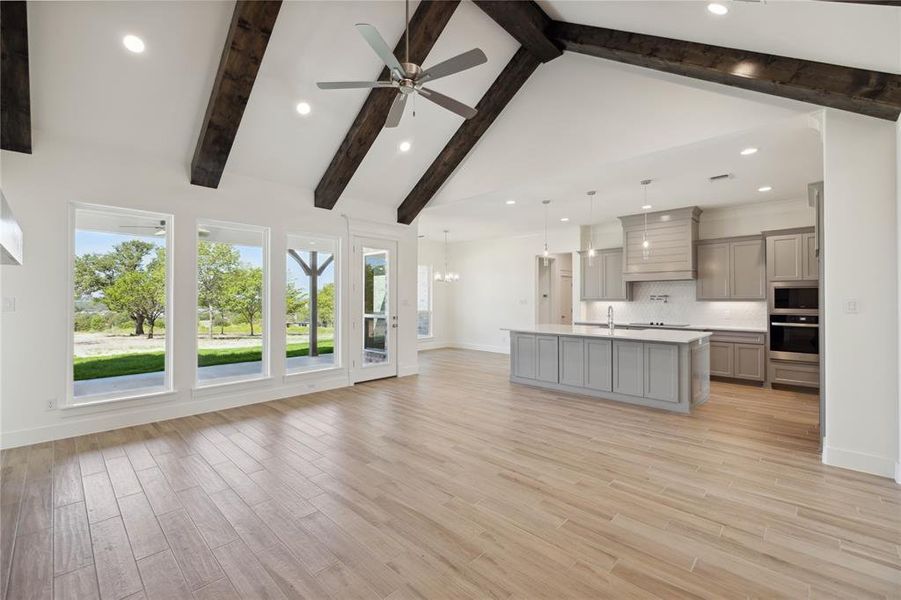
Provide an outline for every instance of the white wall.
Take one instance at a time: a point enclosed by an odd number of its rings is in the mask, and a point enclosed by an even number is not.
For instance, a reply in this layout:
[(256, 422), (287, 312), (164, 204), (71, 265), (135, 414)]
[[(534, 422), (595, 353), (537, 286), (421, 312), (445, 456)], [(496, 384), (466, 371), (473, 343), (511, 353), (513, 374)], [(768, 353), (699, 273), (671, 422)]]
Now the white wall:
[[(2, 152), (2, 187), (25, 232), (26, 258), (23, 267), (0, 266), (2, 296), (16, 298), (16, 312), (3, 312), (0, 351), (0, 444), (12, 446), (305, 393), (349, 384), (347, 368), (320, 374), (284, 377), (284, 299), (285, 245), (287, 232), (307, 232), (341, 236), (343, 282), (342, 315), (347, 325), (350, 300), (347, 289), (349, 247), (348, 231), (398, 240), (398, 367), (401, 374), (416, 373), (416, 228), (394, 225), (394, 209), (343, 199), (333, 212), (312, 208), (312, 191), (226, 173), (218, 191), (190, 185), (187, 165), (178, 160), (168, 161), (37, 136), (34, 155)], [(67, 318), (71, 297), (67, 289), (68, 223), (70, 201), (149, 210), (174, 214), (174, 303), (168, 319), (173, 338), (174, 392), (158, 398), (63, 410), (46, 408), (51, 400), (57, 405), (66, 397)], [(195, 225), (200, 217), (271, 227), (271, 379), (198, 392), (194, 390), (195, 297), (194, 293)], [(341, 364), (349, 365), (347, 326), (342, 334)], [(348, 227), (341, 212), (355, 215)]]
[[(543, 251), (545, 237), (542, 233), (510, 238), (464, 242), (451, 245), (452, 269), (460, 273), (462, 279), (448, 286), (451, 332), (446, 344), (464, 348), (509, 353), (509, 334), (502, 327), (534, 325), (536, 318), (536, 280), (538, 268), (537, 258)], [(578, 248), (579, 234), (577, 225), (549, 232), (549, 249), (551, 253), (572, 252)], [(578, 290), (578, 280), (574, 272), (573, 287)]]
[[(897, 176), (896, 125), (890, 122), (827, 109), (824, 124), (824, 197), (826, 432), (823, 458), (826, 463), (892, 477), (898, 454), (899, 390)], [(856, 314), (844, 313), (845, 303), (855, 299), (860, 311)]]
[[(451, 283), (433, 282), (432, 287), (432, 338), (418, 340), (418, 350), (426, 350), (449, 346), (451, 332), (449, 302), (449, 288), (455, 284)], [(420, 239), (418, 246), (418, 265), (431, 265), (433, 274), (444, 270), (444, 243), (425, 239)], [(448, 266), (453, 269), (453, 265)]]

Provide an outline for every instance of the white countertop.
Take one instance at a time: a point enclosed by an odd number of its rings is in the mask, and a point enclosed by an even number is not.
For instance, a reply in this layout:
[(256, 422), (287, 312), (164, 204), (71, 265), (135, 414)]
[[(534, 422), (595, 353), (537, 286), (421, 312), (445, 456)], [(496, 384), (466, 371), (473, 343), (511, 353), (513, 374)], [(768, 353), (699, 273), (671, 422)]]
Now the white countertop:
[[(766, 327), (744, 327), (722, 326), (708, 326), (691, 324), (685, 327), (673, 327), (672, 330), (691, 331), (711, 331), (734, 332), (761, 333), (767, 333)], [(652, 326), (617, 322), (616, 327), (642, 327), (669, 330), (669, 326)], [(574, 324), (578, 326), (602, 326), (606, 328), (608, 322), (604, 321), (575, 321)]]
[(570, 325), (536, 325), (522, 328), (501, 328), (506, 331), (525, 333), (582, 337), (613, 338), (627, 340), (668, 343), (689, 343), (709, 337), (712, 333), (695, 330), (641, 329), (616, 329), (612, 336), (606, 327)]

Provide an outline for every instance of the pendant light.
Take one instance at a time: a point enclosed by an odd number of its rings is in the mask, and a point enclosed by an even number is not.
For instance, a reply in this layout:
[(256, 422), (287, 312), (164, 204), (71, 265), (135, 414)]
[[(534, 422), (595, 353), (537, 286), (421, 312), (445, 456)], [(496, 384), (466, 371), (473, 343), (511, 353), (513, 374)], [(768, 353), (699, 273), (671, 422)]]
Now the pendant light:
[(591, 189), (587, 194), (589, 202), (589, 228), (588, 257), (588, 262), (589, 266), (593, 266), (593, 264), (596, 253), (593, 243), (594, 222), (593, 217), (593, 202), (596, 191)]
[(648, 185), (653, 181), (650, 179), (641, 180), (641, 185), (643, 186), (644, 202), (642, 208), (644, 212), (644, 228), (642, 244), (642, 256), (643, 260), (649, 260), (651, 249), (651, 243), (647, 236), (648, 230), (648, 211), (651, 209), (647, 202), (647, 193)]
[(549, 264), (548, 236), (548, 206), (552, 200), (543, 200), (542, 203), (545, 207), (545, 235), (543, 255), (543, 264), (546, 268)]
[(459, 274), (448, 269), (448, 236), (449, 230), (444, 230), (444, 271), (435, 273), (434, 277), (434, 281), (448, 283), (457, 281), (461, 278)]

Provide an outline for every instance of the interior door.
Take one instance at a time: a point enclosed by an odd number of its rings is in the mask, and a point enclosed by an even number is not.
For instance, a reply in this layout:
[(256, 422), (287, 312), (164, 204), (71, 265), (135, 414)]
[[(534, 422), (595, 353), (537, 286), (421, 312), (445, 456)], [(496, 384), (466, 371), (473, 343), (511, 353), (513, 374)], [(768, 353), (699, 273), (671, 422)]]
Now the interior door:
[(397, 351), (396, 262), (397, 244), (393, 241), (370, 238), (354, 237), (353, 244), (354, 267), (353, 272), (353, 296), (351, 377), (355, 383), (397, 375)]

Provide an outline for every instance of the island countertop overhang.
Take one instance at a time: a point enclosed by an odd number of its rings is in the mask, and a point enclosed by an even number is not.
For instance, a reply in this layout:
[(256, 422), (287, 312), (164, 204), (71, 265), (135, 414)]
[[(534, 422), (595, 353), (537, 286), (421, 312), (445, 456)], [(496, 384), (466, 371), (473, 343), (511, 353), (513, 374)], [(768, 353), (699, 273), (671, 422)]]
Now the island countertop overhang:
[(697, 331), (650, 329), (615, 329), (612, 335), (606, 327), (569, 325), (534, 325), (523, 327), (505, 327), (500, 329), (512, 332), (530, 334), (609, 339), (661, 343), (688, 344), (709, 338), (712, 334), (704, 331)]

